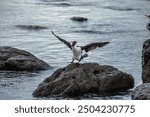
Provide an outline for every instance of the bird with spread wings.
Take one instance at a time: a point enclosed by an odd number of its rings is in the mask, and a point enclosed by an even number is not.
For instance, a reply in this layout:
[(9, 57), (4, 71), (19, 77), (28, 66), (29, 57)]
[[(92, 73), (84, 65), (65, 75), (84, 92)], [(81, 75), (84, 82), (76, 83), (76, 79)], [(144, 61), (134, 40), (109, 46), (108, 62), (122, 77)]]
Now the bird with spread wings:
[(92, 50), (97, 48), (98, 47), (102, 47), (110, 43), (111, 42), (97, 42), (88, 44), (84, 46), (77, 46), (77, 42), (75, 41), (74, 41), (71, 43), (67, 41), (64, 39), (63, 39), (55, 34), (53, 31), (51, 31), (52, 33), (55, 37), (66, 45), (67, 45), (67, 47), (71, 49), (73, 54), (72, 61), (73, 64), (74, 60), (77, 60), (79, 62), (84, 58), (88, 56), (88, 54), (87, 53), (83, 55), (82, 56), (83, 50), (86, 52), (88, 52)]

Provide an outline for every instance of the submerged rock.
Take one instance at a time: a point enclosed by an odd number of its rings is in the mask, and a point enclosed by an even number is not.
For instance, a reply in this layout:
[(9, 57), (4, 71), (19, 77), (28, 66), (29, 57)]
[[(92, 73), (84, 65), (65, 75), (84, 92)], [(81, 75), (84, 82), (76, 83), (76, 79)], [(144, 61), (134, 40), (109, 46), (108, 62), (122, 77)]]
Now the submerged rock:
[(51, 67), (46, 63), (43, 61), (39, 59), (35, 56), (28, 52), (23, 50), (21, 50), (7, 46), (1, 46), (0, 49), (0, 70), (6, 70), (23, 71), (32, 71), (45, 70), (49, 68)]
[(67, 66), (63, 68), (61, 68), (55, 71), (51, 76), (47, 78), (41, 83), (39, 85), (35, 91), (33, 92), (33, 96), (38, 97), (58, 96), (74, 96), (83, 95), (87, 93), (97, 93), (102, 95), (105, 93), (113, 93), (121, 91), (125, 91), (133, 87), (134, 85), (134, 78), (130, 75), (126, 73), (122, 72), (115, 68), (114, 67), (105, 65), (103, 66), (96, 63), (85, 63), (83, 64), (70, 64)]
[(17, 25), (15, 26), (21, 29), (30, 30), (36, 30), (47, 29), (47, 27), (35, 25)]
[(142, 84), (135, 88), (135, 89), (132, 94), (132, 99), (135, 100), (150, 100), (150, 83), (145, 83), (143, 84)]
[(142, 56), (142, 79), (144, 83), (146, 83), (150, 82), (150, 39), (149, 39), (145, 41), (143, 45)]
[(71, 20), (80, 22), (84, 22), (88, 20), (87, 18), (83, 17), (72, 17)]

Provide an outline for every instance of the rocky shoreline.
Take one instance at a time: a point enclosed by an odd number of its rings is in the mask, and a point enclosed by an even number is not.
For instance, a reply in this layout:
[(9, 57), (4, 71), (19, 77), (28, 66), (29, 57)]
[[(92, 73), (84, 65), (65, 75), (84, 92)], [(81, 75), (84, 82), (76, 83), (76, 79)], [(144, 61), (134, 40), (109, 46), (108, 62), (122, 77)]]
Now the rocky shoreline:
[[(97, 94), (103, 96), (114, 94), (118, 92), (125, 92), (134, 87), (134, 79), (131, 75), (118, 70), (118, 69), (108, 65), (100, 65), (96, 63), (90, 63), (78, 64), (74, 63), (66, 66), (67, 67), (57, 69), (54, 73), (39, 84), (37, 88), (34, 90), (32, 95), (35, 97), (51, 97), (55, 96), (68, 97), (73, 97), (80, 96), (88, 94)], [(0, 69), (1, 71), (5, 70), (5, 71), (9, 70), (14, 71), (24, 71), (35, 72), (41, 70), (46, 70), (52, 67), (47, 64), (47, 63), (37, 58), (37, 57), (30, 53), (24, 50), (19, 50), (19, 49), (7, 46), (1, 46), (0, 49)], [(142, 79), (143, 83), (135, 88), (131, 94), (131, 98), (134, 100), (150, 100), (150, 45), (150, 38), (143, 43), (142, 58)]]
[(149, 100), (150, 98), (150, 39), (146, 40), (143, 44), (142, 57), (142, 79), (143, 83), (135, 88), (133, 92), (131, 97), (133, 98), (131, 99), (138, 100)]

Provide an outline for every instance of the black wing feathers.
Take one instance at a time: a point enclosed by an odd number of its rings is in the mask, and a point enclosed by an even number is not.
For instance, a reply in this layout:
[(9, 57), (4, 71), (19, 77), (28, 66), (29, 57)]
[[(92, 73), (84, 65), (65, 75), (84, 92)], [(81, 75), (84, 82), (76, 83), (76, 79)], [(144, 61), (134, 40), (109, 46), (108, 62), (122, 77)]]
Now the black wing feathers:
[(71, 44), (65, 40), (61, 38), (55, 34), (53, 33), (55, 32), (51, 31), (53, 35), (57, 38), (62, 42), (68, 46), (66, 47), (70, 47), (68, 48), (72, 49)]
[[(83, 51), (84, 50), (87, 52), (97, 48), (98, 47), (102, 47), (108, 44), (109, 43), (111, 42), (98, 42), (94, 43), (91, 43), (81, 47)], [(55, 32), (51, 31), (53, 35), (57, 38), (62, 42), (68, 46), (66, 47), (70, 47), (68, 48), (72, 49), (71, 44), (67, 41), (61, 38), (55, 34), (53, 33)]]
[(82, 47), (82, 50), (85, 50), (87, 52), (91, 50), (96, 49), (98, 47), (102, 47), (108, 44), (109, 43), (111, 42), (97, 42), (95, 43), (91, 43), (86, 45)]

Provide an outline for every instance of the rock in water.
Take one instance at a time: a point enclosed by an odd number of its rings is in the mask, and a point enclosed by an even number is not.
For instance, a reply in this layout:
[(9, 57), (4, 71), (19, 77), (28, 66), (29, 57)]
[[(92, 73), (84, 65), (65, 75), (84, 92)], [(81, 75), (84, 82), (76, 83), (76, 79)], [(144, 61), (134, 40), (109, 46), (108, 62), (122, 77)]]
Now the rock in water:
[(84, 22), (88, 20), (87, 18), (83, 17), (72, 17), (71, 20), (80, 22)]
[(146, 83), (150, 82), (150, 39), (149, 39), (145, 41), (143, 45), (142, 56), (142, 79), (144, 83)]
[(143, 45), (142, 56), (142, 76), (143, 84), (140, 85), (135, 88), (132, 94), (132, 99), (137, 100), (150, 100), (150, 39), (149, 39), (145, 41)]
[(47, 29), (47, 27), (35, 25), (16, 25), (17, 28), (28, 30), (36, 30)]
[(132, 94), (132, 99), (135, 100), (150, 100), (150, 83), (145, 83), (136, 87)]
[(61, 68), (55, 71), (51, 76), (47, 78), (41, 83), (39, 85), (35, 91), (33, 92), (33, 96), (36, 97), (58, 96), (75, 96), (82, 95), (88, 93), (99, 93), (97, 94), (112, 93), (121, 91), (125, 91), (133, 87), (134, 85), (134, 78), (130, 75), (126, 73), (124, 73), (115, 68), (111, 66), (107, 66), (107, 65), (102, 66), (96, 63), (91, 63), (77, 64), (73, 63), (75, 64), (70, 64), (67, 66), (63, 68)]
[(49, 68), (51, 67), (48, 64), (41, 60), (36, 57), (30, 53), (26, 51), (22, 50), (21, 50), (7, 46), (1, 46), (0, 49), (0, 70), (5, 70), (22, 71), (32, 71), (45, 70)]

